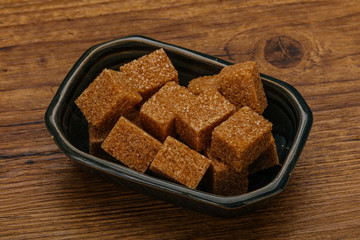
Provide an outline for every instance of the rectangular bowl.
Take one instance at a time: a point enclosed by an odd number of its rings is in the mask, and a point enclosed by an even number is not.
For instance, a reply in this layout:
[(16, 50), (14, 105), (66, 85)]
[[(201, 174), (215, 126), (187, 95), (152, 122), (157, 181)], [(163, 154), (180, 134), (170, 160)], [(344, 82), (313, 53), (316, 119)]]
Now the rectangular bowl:
[(204, 54), (141, 36), (129, 36), (93, 46), (83, 54), (68, 73), (46, 111), (45, 118), (46, 125), (55, 142), (66, 155), (88, 170), (101, 176), (115, 183), (175, 204), (204, 213), (221, 217), (230, 217), (242, 214), (257, 208), (283, 190), (306, 142), (313, 121), (311, 111), (303, 98), (295, 88), (284, 82), (263, 74), (261, 76), (268, 102), (268, 106), (263, 115), (273, 123), (273, 133), (277, 147), (280, 165), (249, 177), (249, 191), (242, 195), (226, 197), (188, 188), (184, 186), (137, 172), (115, 162), (102, 159), (88, 154), (88, 138), (87, 123), (74, 101), (105, 67), (115, 69), (124, 64), (160, 48), (165, 50), (179, 74), (179, 84), (186, 86), (191, 79), (199, 76), (217, 74), (224, 67), (232, 64), (232, 63)]

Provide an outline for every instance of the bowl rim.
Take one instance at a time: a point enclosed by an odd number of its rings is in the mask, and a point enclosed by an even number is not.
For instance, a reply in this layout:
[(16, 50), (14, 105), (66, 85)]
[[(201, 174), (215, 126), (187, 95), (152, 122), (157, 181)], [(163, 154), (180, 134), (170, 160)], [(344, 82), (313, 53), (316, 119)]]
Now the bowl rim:
[(77, 81), (76, 77), (80, 70), (92, 57), (96, 53), (105, 49), (128, 42), (135, 42), (153, 46), (167, 50), (178, 52), (193, 59), (214, 63), (218, 65), (226, 66), (234, 64), (222, 59), (192, 50), (139, 35), (132, 35), (101, 43), (89, 48), (77, 61), (66, 76), (60, 85), (45, 114), (45, 120), (46, 126), (59, 148), (70, 158), (80, 163), (109, 174), (135, 182), (175, 194), (188, 197), (194, 200), (227, 209), (239, 208), (248, 204), (258, 202), (275, 195), (281, 192), (285, 187), (288, 181), (308, 137), (313, 121), (312, 112), (302, 96), (294, 87), (289, 84), (277, 79), (261, 73), (261, 77), (263, 82), (275, 85), (287, 98), (299, 114), (299, 122), (294, 141), (284, 162), (277, 176), (268, 184), (260, 188), (250, 192), (234, 196), (220, 196), (198, 190), (194, 190), (181, 185), (157, 178), (146, 174), (140, 173), (121, 165), (93, 156), (74, 147), (67, 139), (61, 129), (61, 125), (57, 120), (61, 107), (64, 103), (68, 95), (67, 90)]

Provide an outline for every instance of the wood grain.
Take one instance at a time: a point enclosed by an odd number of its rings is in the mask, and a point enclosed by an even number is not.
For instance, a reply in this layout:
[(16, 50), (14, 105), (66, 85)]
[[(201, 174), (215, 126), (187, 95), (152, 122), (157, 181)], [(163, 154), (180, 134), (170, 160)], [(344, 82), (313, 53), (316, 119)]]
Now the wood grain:
[[(360, 27), (360, 1), (302, 1), (292, 0), (270, 1), (260, 0), (250, 1), (192, 0), (142, 1), (83, 0), (77, 1), (8, 0), (0, 2), (0, 239), (241, 239), (360, 239)], [(254, 60), (258, 63), (263, 73), (279, 78), (295, 86), (308, 102), (314, 114), (314, 124), (307, 143), (285, 190), (264, 207), (252, 213), (232, 219), (220, 219), (204, 215), (157, 200), (114, 185), (81, 170), (57, 148), (46, 129), (43, 121), (45, 110), (68, 71), (85, 50), (95, 44), (133, 34), (139, 34), (202, 52), (235, 62)]]

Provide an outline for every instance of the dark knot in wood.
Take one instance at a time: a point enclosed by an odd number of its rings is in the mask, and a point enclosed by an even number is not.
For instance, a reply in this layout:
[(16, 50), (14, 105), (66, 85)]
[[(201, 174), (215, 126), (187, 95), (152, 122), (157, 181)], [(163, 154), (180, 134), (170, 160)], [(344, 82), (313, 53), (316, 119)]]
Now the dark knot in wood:
[(264, 56), (267, 61), (273, 65), (279, 68), (289, 68), (297, 65), (301, 60), (304, 55), (304, 51), (302, 46), (300, 42), (287, 36), (278, 36), (266, 41), (264, 49)]

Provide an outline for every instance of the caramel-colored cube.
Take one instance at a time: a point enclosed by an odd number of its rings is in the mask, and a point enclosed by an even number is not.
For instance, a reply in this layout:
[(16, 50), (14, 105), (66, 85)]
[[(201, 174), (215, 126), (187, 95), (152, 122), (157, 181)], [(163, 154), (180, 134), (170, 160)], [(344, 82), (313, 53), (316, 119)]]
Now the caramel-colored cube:
[(252, 174), (266, 169), (278, 165), (279, 163), (275, 141), (273, 137), (271, 137), (270, 144), (268, 148), (252, 163), (249, 166), (249, 174)]
[(91, 125), (88, 126), (89, 140), (89, 154), (90, 154), (97, 157), (105, 159), (109, 159), (113, 160), (113, 157), (111, 156), (101, 148), (101, 145), (107, 136), (111, 129), (99, 129)]
[(165, 140), (167, 136), (175, 136), (175, 120), (177, 112), (179, 108), (183, 108), (188, 101), (192, 101), (195, 96), (191, 93), (184, 87), (181, 86), (174, 82), (168, 82), (156, 93), (148, 100), (143, 104), (140, 110), (140, 118), (143, 128), (154, 136), (161, 141)]
[(113, 70), (105, 69), (83, 92), (76, 100), (75, 102), (84, 115), (89, 124), (95, 126), (96, 128), (105, 130), (112, 127), (121, 115), (131, 112), (135, 105), (139, 103), (142, 99), (138, 92), (124, 82), (124, 75), (119, 72)]
[(208, 158), (191, 149), (184, 144), (169, 136), (166, 139), (164, 143), (152, 162), (150, 166), (150, 170), (153, 174), (157, 176), (186, 186), (193, 189), (197, 189), (196, 188), (203, 177), (211, 162)]
[(233, 104), (239, 109), (244, 106), (248, 106), (257, 112), (257, 113), (262, 114), (264, 110), (267, 106), (267, 101), (258, 69), (258, 68), (255, 62), (251, 61), (247, 62), (236, 64), (223, 68), (219, 75), (219, 91)]
[(212, 131), (217, 126), (235, 112), (235, 107), (228, 101), (216, 90), (207, 90), (198, 95), (188, 106), (178, 111), (178, 115), (175, 122), (176, 128), (176, 132), (189, 146), (197, 151), (203, 150), (210, 145)]
[(210, 188), (210, 192), (218, 195), (231, 196), (242, 194), (247, 192), (248, 188), (248, 172), (246, 168), (240, 173), (235, 171), (228, 166), (221, 162), (213, 158), (212, 157), (212, 162), (207, 172), (208, 182)]
[[(101, 148), (101, 145), (111, 130), (113, 126), (108, 126), (110, 127), (106, 129), (100, 128), (100, 129), (92, 125), (88, 125), (89, 139), (89, 152), (90, 154), (101, 158), (106, 159), (114, 160), (114, 158)], [(125, 114), (124, 117), (136, 125), (140, 127), (141, 127), (141, 125), (139, 117), (139, 110), (135, 108), (134, 110), (129, 113)]]
[(212, 155), (231, 167), (237, 172), (241, 172), (245, 169), (269, 147), (272, 135), (271, 131), (272, 127), (272, 123), (248, 107), (243, 107), (225, 121), (215, 128), (212, 134), (211, 148), (210, 150)]
[(178, 74), (176, 70), (167, 55), (163, 49), (159, 49), (149, 54), (144, 56), (143, 56), (124, 65), (119, 68), (121, 72), (127, 75), (128, 81), (133, 84), (144, 99), (147, 99), (158, 90), (166, 83), (170, 81), (178, 82)]
[(187, 87), (189, 90), (191, 92), (196, 95), (197, 95), (204, 91), (204, 90), (213, 89), (218, 90), (219, 86), (219, 79), (218, 75), (213, 75), (209, 76), (204, 76), (193, 79), (190, 81)]
[(143, 173), (148, 169), (148, 167), (160, 148), (161, 147), (161, 143), (143, 130), (130, 121), (121, 116), (102, 144), (101, 147), (112, 156), (130, 168)]

